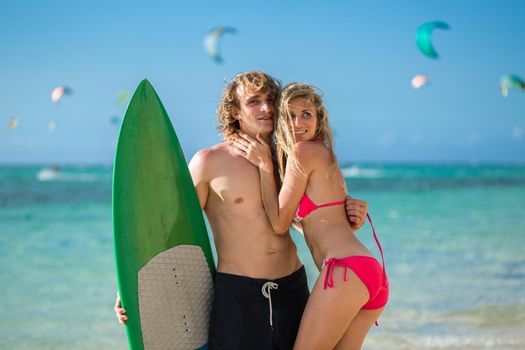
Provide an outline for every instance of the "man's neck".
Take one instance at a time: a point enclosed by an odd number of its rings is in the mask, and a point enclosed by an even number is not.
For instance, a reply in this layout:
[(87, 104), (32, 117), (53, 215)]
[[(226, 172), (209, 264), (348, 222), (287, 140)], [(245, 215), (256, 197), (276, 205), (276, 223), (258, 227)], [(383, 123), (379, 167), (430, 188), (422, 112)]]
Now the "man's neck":
[[(263, 138), (265, 142), (269, 143), (271, 140), (271, 133), (267, 134), (258, 134)], [(257, 133), (255, 133), (244, 130), (241, 129), (240, 131), (255, 139), (257, 139)]]

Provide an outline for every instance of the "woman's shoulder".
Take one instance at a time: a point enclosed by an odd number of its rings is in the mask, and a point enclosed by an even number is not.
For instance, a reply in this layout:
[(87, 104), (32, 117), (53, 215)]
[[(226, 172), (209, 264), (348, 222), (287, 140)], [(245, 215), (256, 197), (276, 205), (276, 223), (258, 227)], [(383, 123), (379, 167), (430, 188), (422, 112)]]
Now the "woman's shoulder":
[(323, 156), (323, 155), (331, 153), (328, 147), (320, 140), (315, 140), (313, 141), (300, 141), (296, 143), (296, 150), (298, 153), (298, 155), (314, 156), (319, 155)]
[(332, 163), (333, 159), (332, 154), (329, 148), (320, 140), (314, 141), (301, 141), (296, 144), (296, 154), (299, 160), (302, 164), (315, 166), (323, 164), (327, 162)]

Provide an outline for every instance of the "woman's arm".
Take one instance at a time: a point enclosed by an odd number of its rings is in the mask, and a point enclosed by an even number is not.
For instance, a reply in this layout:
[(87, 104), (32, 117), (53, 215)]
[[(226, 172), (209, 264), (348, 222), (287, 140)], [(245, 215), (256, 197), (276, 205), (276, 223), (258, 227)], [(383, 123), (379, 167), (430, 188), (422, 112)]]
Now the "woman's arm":
[(269, 145), (258, 135), (257, 140), (240, 132), (239, 136), (233, 143), (236, 153), (242, 156), (259, 168), (262, 198), (266, 213), (274, 231), (277, 233), (287, 232), (293, 221), (296, 210), (305, 191), (308, 180), (309, 173), (306, 169), (301, 173), (289, 167), (286, 168), (282, 189), (278, 192), (274, 174), (274, 169)]
[(288, 231), (293, 221), (296, 211), (302, 197), (305, 191), (308, 180), (308, 174), (302, 174), (291, 168), (287, 167), (281, 189), (278, 194), (273, 174), (273, 167), (270, 171), (259, 168), (261, 180), (261, 191), (265, 210), (275, 232), (279, 233)]

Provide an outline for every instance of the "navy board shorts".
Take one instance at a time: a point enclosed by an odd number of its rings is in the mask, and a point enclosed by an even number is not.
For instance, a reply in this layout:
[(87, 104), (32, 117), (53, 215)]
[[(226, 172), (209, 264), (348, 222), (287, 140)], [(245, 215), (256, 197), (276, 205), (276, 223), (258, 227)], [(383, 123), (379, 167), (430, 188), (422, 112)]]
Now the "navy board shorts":
[(292, 349), (296, 338), (303, 312), (309, 296), (306, 273), (303, 266), (291, 275), (274, 280), (257, 279), (218, 272), (215, 279), (214, 296), (210, 318), (209, 341), (209, 349), (214, 350), (259, 350), (285, 350)]

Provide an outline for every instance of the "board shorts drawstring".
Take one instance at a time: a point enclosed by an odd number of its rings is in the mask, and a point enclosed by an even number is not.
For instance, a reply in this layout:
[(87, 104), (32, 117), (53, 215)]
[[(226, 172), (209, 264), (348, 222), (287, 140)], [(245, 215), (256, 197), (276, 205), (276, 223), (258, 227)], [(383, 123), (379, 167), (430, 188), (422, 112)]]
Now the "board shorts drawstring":
[(269, 281), (265, 283), (264, 284), (261, 290), (264, 297), (268, 299), (269, 303), (269, 308), (270, 314), (269, 312), (270, 318), (270, 325), (272, 329), (273, 327), (273, 314), (271, 298), (271, 289), (278, 289), (278, 284), (270, 281)]

